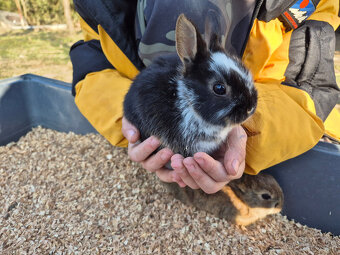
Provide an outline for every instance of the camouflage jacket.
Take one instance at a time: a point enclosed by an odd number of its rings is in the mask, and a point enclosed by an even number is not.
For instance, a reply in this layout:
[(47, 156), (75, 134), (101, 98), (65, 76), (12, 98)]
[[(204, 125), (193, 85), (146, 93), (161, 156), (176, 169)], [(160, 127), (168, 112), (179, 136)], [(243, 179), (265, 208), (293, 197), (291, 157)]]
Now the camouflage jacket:
[(205, 20), (210, 19), (214, 22), (216, 31), (221, 34), (226, 50), (240, 56), (253, 75), (254, 81), (260, 96), (255, 114), (243, 125), (252, 135), (248, 137), (246, 159), (246, 172), (253, 174), (278, 163), (301, 154), (314, 146), (324, 134), (340, 142), (340, 114), (334, 107), (338, 100), (340, 92), (336, 82), (333, 63), (335, 40), (334, 30), (340, 25), (339, 0), (164, 0), (74, 0), (76, 10), (80, 15), (80, 22), (85, 38), (71, 46), (70, 54), (74, 72), (73, 81), (73, 92), (78, 109), (101, 134), (114, 145), (124, 146), (128, 144), (121, 131), (123, 112), (122, 103), (134, 77), (159, 54), (175, 51), (174, 31), (176, 19), (182, 12), (195, 23), (203, 35)]

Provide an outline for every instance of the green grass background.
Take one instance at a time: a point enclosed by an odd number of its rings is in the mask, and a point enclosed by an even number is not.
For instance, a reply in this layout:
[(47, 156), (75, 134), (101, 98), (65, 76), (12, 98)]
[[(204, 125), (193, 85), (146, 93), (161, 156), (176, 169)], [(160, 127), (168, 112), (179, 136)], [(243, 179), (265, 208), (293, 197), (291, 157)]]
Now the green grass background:
[(31, 31), (16, 31), (0, 35), (0, 79), (7, 78), (27, 73), (32, 73), (64, 81), (71, 82), (72, 72), (72, 66), (69, 57), (69, 49), (73, 43), (81, 39), (82, 35), (81, 32), (71, 35), (64, 31)]
[[(78, 40), (82, 39), (82, 35), (80, 31), (73, 35), (68, 34), (66, 31), (36, 31), (29, 30), (25, 31), (16, 31), (0, 35), (0, 79), (7, 78), (27, 73), (31, 73), (68, 82), (71, 82), (72, 78), (72, 65), (69, 59), (69, 50), (72, 44)], [(340, 33), (337, 33), (337, 40), (335, 58), (335, 68), (338, 85), (340, 85)]]

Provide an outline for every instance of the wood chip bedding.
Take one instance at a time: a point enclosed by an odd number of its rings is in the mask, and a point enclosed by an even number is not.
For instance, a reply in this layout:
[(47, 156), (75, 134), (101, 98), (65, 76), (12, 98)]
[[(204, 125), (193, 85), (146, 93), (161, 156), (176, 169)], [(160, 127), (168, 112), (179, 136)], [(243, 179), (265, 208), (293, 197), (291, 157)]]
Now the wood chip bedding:
[(0, 254), (238, 254), (340, 254), (340, 237), (336, 236), (289, 221), (283, 215), (273, 215), (250, 226), (242, 228), (204, 212), (183, 204), (172, 197), (154, 175), (147, 172), (129, 160), (125, 149), (112, 147), (104, 138), (97, 134), (81, 135), (60, 133), (55, 131), (38, 127), (16, 142), (0, 147)]

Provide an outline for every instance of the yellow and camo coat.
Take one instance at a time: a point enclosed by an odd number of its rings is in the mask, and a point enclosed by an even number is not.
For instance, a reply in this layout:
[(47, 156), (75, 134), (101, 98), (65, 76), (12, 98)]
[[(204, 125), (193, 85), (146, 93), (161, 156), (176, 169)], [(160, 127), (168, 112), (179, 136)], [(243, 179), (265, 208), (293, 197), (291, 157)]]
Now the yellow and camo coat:
[[(306, 0), (290, 1), (254, 1), (255, 4), (242, 50), (240, 54), (245, 65), (251, 70), (259, 96), (258, 106), (254, 116), (242, 125), (249, 131), (246, 159), (246, 174), (256, 174), (262, 170), (303, 153), (315, 146), (321, 137), (325, 135), (340, 142), (340, 114), (334, 107), (339, 99), (339, 90), (335, 80), (333, 59), (335, 38), (334, 31), (340, 23), (339, 12), (339, 0), (310, 1)], [(135, 37), (135, 19), (140, 3), (145, 1), (128, 0), (122, 1), (88, 1), (74, 1), (76, 9), (81, 16), (80, 22), (84, 35), (84, 40), (76, 43), (72, 46), (70, 54), (74, 69), (73, 92), (75, 96), (75, 102), (81, 112), (101, 135), (102, 134), (114, 146), (127, 146), (127, 141), (121, 133), (123, 112), (122, 108), (124, 97), (133, 79), (145, 65), (138, 55), (138, 42)], [(163, 5), (169, 2), (162, 0)]]

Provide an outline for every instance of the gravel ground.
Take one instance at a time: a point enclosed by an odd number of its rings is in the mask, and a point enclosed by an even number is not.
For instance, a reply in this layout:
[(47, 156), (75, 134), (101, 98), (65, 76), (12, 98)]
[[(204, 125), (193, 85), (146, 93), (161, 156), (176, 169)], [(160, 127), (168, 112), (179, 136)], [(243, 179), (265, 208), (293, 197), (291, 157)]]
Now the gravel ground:
[(340, 254), (340, 237), (322, 233), (318, 230), (306, 227), (288, 220), (280, 214), (271, 216), (246, 228), (242, 228), (185, 205), (173, 198), (153, 175), (147, 173), (136, 164), (128, 160), (126, 150), (113, 147), (99, 135), (92, 134), (84, 136), (63, 133), (41, 128), (36, 128), (17, 142), (0, 147), (0, 254), (238, 254)]

